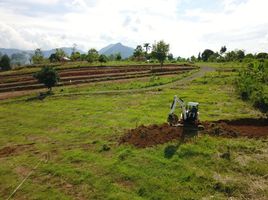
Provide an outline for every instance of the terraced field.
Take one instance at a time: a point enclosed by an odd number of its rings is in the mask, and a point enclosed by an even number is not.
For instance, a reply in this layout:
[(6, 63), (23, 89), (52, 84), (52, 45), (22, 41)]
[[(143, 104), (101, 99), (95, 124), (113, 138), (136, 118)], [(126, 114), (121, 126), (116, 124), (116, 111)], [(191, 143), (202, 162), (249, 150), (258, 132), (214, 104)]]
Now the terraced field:
[[(58, 86), (73, 85), (85, 83), (96, 82), (111, 80), (115, 80), (136, 78), (140, 78), (155, 75), (159, 76), (177, 74), (192, 70), (197, 68), (193, 66), (177, 65), (165, 65), (162, 69), (158, 66), (152, 65), (130, 65), (128, 66), (100, 66), (84, 67), (69, 69), (64, 69), (58, 70), (61, 79)], [(20, 91), (25, 90), (30, 90), (35, 89), (44, 88), (44, 86), (38, 83), (33, 77), (33, 73), (26, 73), (22, 74), (0, 75), (0, 92)]]

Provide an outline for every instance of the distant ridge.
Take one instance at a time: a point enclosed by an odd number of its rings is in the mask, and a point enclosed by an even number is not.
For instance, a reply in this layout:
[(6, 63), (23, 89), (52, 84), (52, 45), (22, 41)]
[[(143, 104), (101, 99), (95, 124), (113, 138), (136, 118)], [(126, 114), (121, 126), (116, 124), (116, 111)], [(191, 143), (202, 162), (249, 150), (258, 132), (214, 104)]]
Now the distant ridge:
[(132, 56), (132, 55), (134, 51), (134, 49), (130, 47), (122, 45), (121, 43), (117, 43), (115, 44), (111, 44), (99, 50), (99, 54), (103, 54), (107, 56), (112, 55), (110, 54), (115, 54), (120, 53), (123, 59), (127, 58), (131, 56)]
[[(18, 53), (31, 55), (34, 54), (34, 50), (24, 50), (9, 48), (11, 49), (7, 48), (0, 48), (0, 53), (1, 51), (2, 55), (7, 54), (10, 58), (12, 54), (16, 54)], [(41, 49), (44, 56), (44, 57), (48, 58), (51, 54), (56, 52), (56, 47), (55, 49), (47, 50), (45, 50)], [(62, 49), (66, 54), (70, 56), (72, 52), (72, 47), (63, 47), (59, 48)], [(76, 50), (79, 51), (81, 53), (86, 53), (80, 50)]]
[[(13, 59), (11, 62), (11, 64), (14, 64), (19, 63), (22, 65), (30, 64), (30, 62), (31, 58), (34, 53), (34, 50), (26, 50), (14, 49), (0, 48), (0, 54), (4, 55), (5, 54), (9, 56), (11, 58), (13, 54), (20, 54), (20, 56), (17, 56), (17, 59)], [(46, 50), (41, 50), (45, 58), (49, 58), (49, 57), (51, 54), (56, 52), (56, 49)], [(71, 47), (63, 47), (59, 49), (62, 49), (69, 57), (74, 49)], [(80, 53), (84, 53), (84, 52), (80, 50), (76, 50), (80, 52)]]
[[(115, 44), (111, 44), (99, 50), (99, 54), (103, 54), (108, 56), (112, 54), (120, 53), (123, 59), (127, 58), (133, 55), (134, 49), (130, 47), (122, 45), (121, 43), (117, 43)], [(18, 60), (14, 60), (15, 64), (16, 62), (20, 62), (22, 65), (31, 63), (30, 62), (30, 59), (34, 53), (34, 50), (24, 50), (12, 48), (0, 48), (0, 54), (4, 55), (5, 54), (9, 56), (10, 57), (14, 54), (21, 54), (20, 58)], [(56, 52), (56, 47), (55, 49), (45, 50), (41, 49), (42, 52), (45, 58), (49, 58), (50, 55)], [(69, 57), (74, 49), (71, 47), (62, 47), (59, 49), (62, 49)], [(88, 53), (78, 49), (77, 50), (78, 52), (87, 54)]]

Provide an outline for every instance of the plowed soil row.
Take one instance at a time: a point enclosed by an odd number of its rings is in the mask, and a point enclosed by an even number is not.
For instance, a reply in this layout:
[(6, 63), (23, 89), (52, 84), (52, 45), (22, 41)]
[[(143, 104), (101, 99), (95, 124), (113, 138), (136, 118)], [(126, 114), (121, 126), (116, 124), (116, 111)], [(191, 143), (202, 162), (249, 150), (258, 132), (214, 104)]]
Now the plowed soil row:
[[(93, 71), (98, 70), (117, 69), (136, 68), (141, 68), (139, 69), (148, 68), (155, 68), (159, 67), (159, 64), (142, 64), (140, 65), (125, 65), (107, 66), (84, 66), (76, 67), (78, 66), (63, 68), (56, 68), (56, 69), (58, 72), (59, 73), (76, 71), (93, 70)], [(19, 75), (22, 76), (26, 75), (30, 75), (30, 77), (33, 73), (34, 72), (29, 72), (13, 71), (15, 72), (10, 74), (0, 73), (0, 80), (3, 78), (10, 78), (15, 77)], [(176, 67), (181, 66), (179, 67), (184, 67), (188, 68), (189, 67), (194, 67), (190, 64), (184, 64), (180, 65), (176, 64), (165, 64), (165, 67)], [(53, 66), (55, 67), (58, 67), (63, 65), (61, 64), (57, 65)], [(43, 66), (38, 66), (41, 67)], [(34, 68), (33, 66), (32, 68)]]
[[(153, 75), (159, 75), (157, 76), (165, 75), (181, 73), (187, 71), (195, 69), (195, 67), (189, 66), (178, 66), (180, 65), (175, 66), (169, 66), (161, 68), (157, 67), (152, 68), (152, 66), (148, 66), (140, 67), (141, 66), (122, 67), (117, 68), (115, 67), (105, 67), (101, 70), (99, 67), (94, 69), (90, 68), (76, 69), (71, 69), (61, 70), (60, 73), (61, 80), (58, 86), (67, 85), (72, 85), (84, 83), (104, 81), (110, 80), (114, 80), (145, 77)], [(1, 77), (0, 82), (0, 92), (5, 92), (27, 90), (43, 88), (45, 87), (41, 84), (37, 83), (37, 82), (32, 76), (32, 74), (16, 75), (4, 77)]]
[(207, 134), (215, 136), (234, 137), (239, 137), (260, 138), (268, 136), (268, 119), (240, 119), (232, 121), (223, 120), (212, 122), (203, 122), (204, 129), (203, 131), (199, 131), (184, 127), (171, 127), (165, 123), (161, 125), (140, 126), (134, 129), (128, 131), (120, 138), (119, 143), (122, 144), (127, 143), (135, 146), (139, 148), (143, 148), (165, 143), (175, 139), (180, 140), (188, 135)]
[[(171, 70), (174, 69), (182, 69), (180, 70), (194, 68), (193, 66), (183, 65), (165, 65), (163, 69), (159, 68), (159, 64), (158, 66), (150, 65), (142, 66), (139, 65), (135, 66), (123, 66), (125, 67), (119, 66), (108, 66), (90, 67), (84, 68), (86, 67), (70, 69), (65, 69), (57, 70), (60, 75), (63, 76), (75, 75), (88, 74), (88, 75), (92, 74), (113, 73), (121, 72), (138, 71), (150, 70), (159, 71), (165, 71), (169, 69)], [(27, 78), (32, 78), (33, 73), (24, 73), (23, 74), (19, 73), (15, 74), (11, 74), (5, 75), (0, 73), (0, 83), (6, 83), (15, 81), (19, 80), (23, 80)]]
[[(155, 70), (129, 71), (121, 72), (116, 72), (94, 73), (91, 74), (86, 72), (83, 74), (84, 73), (74, 74), (60, 74), (61, 80), (61, 82), (64, 82), (66, 80), (70, 81), (71, 80), (87, 79), (92, 78), (99, 78), (106, 77), (111, 76), (109, 77), (126, 75), (143, 74), (152, 74), (152, 73), (156, 74), (160, 74), (182, 72), (187, 71), (192, 69), (185, 69), (175, 68), (173, 69), (169, 69)], [(4, 88), (8, 87), (25, 85), (29, 85), (32, 83), (37, 83), (37, 81), (31, 76), (27, 77), (22, 78), (24, 79), (18, 79), (8, 82), (4, 83), (0, 83), (0, 88)]]

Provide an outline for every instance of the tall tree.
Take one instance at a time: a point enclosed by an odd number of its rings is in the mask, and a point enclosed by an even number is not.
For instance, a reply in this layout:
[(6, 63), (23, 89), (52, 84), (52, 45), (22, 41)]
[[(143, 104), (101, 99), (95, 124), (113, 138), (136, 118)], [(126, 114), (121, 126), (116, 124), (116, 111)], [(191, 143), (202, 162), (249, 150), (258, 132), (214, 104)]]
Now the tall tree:
[(81, 55), (80, 52), (75, 52), (73, 53), (72, 53), (70, 58), (71, 58), (72, 61), (77, 61), (81, 59)]
[(3, 70), (10, 70), (11, 69), (10, 58), (9, 59), (8, 55), (5, 55), (1, 57), (0, 62), (0, 68)]
[(197, 60), (200, 61), (201, 61), (202, 57), (201, 59), (201, 52), (199, 52)]
[(49, 58), (50, 62), (55, 62), (59, 61), (59, 60), (56, 55), (56, 53), (52, 53)]
[(92, 48), (88, 51), (87, 60), (89, 63), (92, 63), (98, 60), (99, 56), (98, 51), (96, 49)]
[(207, 62), (210, 56), (214, 54), (214, 52), (212, 50), (208, 49), (204, 50), (204, 51), (201, 55), (202, 60), (205, 62)]
[(169, 55), (168, 53), (168, 57), (167, 55), (169, 61), (173, 61), (174, 59), (173, 54), (171, 52)]
[(227, 51), (227, 50), (226, 46), (222, 46), (220, 50), (220, 53), (221, 55)]
[(141, 45), (137, 45), (137, 46), (133, 53), (133, 57), (137, 60), (140, 61), (145, 60), (145, 57), (142, 46)]
[(148, 52), (150, 49), (151, 48), (150, 43), (144, 43), (144, 45), (143, 45), (145, 49), (146, 54), (148, 54)]
[(242, 60), (245, 56), (245, 51), (243, 50), (236, 50), (238, 51), (234, 51), (236, 52), (236, 56), (238, 60)]
[(57, 48), (55, 54), (58, 61), (60, 61), (64, 56), (65, 58), (66, 54), (63, 49), (59, 48)]
[(160, 41), (153, 45), (152, 49), (152, 53), (151, 53), (153, 58), (157, 59), (160, 63), (161, 69), (166, 58), (169, 51), (169, 44), (167, 44), (162, 40)]
[(190, 58), (191, 62), (196, 62), (197, 60), (197, 59), (193, 54)]
[(81, 54), (80, 57), (81, 62), (82, 61), (86, 61), (87, 59), (87, 54)]
[(43, 54), (40, 48), (37, 48), (35, 51), (33, 57), (32, 55), (32, 60), (34, 64), (39, 64), (43, 62), (44, 58)]

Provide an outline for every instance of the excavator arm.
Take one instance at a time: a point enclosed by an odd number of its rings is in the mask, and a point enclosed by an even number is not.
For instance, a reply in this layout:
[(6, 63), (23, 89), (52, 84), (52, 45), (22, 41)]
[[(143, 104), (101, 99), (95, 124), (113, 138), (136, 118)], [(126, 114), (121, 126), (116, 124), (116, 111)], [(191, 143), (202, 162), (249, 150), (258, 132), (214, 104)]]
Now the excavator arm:
[(178, 124), (179, 120), (177, 115), (175, 114), (174, 114), (177, 104), (179, 104), (182, 110), (182, 116), (183, 120), (186, 120), (187, 117), (185, 104), (183, 100), (175, 95), (172, 103), (170, 109), (171, 109), (169, 113), (167, 121), (168, 121), (169, 125), (174, 126), (176, 126)]
[(180, 98), (175, 95), (174, 98), (174, 99), (171, 106), (171, 110), (169, 114), (169, 115), (174, 114), (174, 112), (176, 108), (177, 103), (179, 103), (181, 107), (182, 111), (182, 115), (184, 116), (182, 116), (184, 120), (187, 118), (186, 109), (184, 101)]

